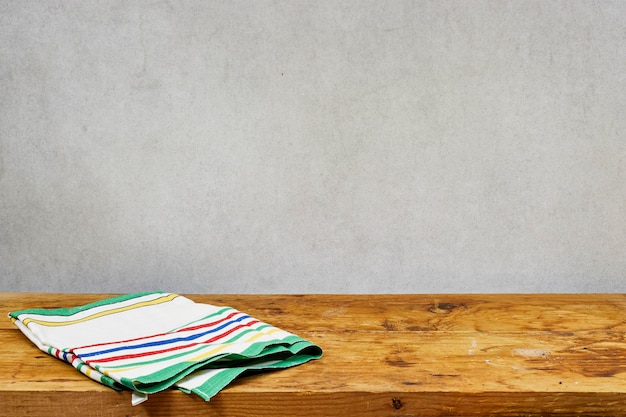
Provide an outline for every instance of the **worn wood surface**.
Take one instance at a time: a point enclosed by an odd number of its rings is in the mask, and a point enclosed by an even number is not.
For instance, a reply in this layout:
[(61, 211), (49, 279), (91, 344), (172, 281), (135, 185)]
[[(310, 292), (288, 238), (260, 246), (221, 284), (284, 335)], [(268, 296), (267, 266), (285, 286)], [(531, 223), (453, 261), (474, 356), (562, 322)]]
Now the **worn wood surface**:
[[(295, 368), (243, 378), (236, 381), (207, 403), (196, 397), (172, 390), (150, 396), (148, 401), (136, 407), (130, 406), (130, 391), (117, 392), (89, 380), (70, 366), (39, 351), (7, 320), (0, 320), (0, 415), (5, 416), (247, 416), (573, 416), (626, 416), (626, 295), (619, 294), (553, 295), (186, 295), (197, 302), (235, 307), (269, 323), (300, 335), (320, 345), (325, 352), (322, 359)], [(0, 293), (0, 313), (34, 307), (65, 307), (84, 304), (110, 296), (101, 294), (56, 294)]]

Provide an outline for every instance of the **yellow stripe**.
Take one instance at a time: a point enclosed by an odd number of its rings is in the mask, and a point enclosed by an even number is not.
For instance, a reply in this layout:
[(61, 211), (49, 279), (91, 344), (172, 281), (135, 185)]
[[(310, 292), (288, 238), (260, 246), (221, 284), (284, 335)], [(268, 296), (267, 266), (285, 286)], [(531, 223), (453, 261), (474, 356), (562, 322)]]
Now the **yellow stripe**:
[(275, 333), (281, 331), (281, 329), (275, 328), (273, 327), (264, 332), (261, 332), (257, 334), (252, 336), (245, 341), (245, 343), (251, 342), (263, 336)]
[(225, 349), (231, 345), (241, 343), (248, 343), (253, 341), (263, 336), (271, 334), (281, 330), (277, 328), (271, 328), (268, 330), (254, 335), (242, 342), (235, 342), (227, 344), (222, 345), (217, 347), (216, 348), (187, 360), (192, 362), (199, 361), (203, 359), (213, 355), (218, 352)]
[(170, 301), (178, 296), (178, 294), (169, 294), (169, 295), (153, 300), (141, 302), (131, 305), (100, 312), (81, 319), (77, 319), (63, 322), (57, 322), (32, 319), (28, 318), (22, 321), (25, 326), (32, 322), (40, 325), (53, 327), (71, 325), (91, 320), (108, 315), (130, 310), (146, 306), (164, 303)]
[(110, 377), (111, 374), (118, 373), (127, 372), (127, 371), (135, 369), (146, 365), (134, 365), (136, 366), (123, 367), (125, 368), (106, 369), (106, 370), (101, 368), (101, 372), (106, 375)]

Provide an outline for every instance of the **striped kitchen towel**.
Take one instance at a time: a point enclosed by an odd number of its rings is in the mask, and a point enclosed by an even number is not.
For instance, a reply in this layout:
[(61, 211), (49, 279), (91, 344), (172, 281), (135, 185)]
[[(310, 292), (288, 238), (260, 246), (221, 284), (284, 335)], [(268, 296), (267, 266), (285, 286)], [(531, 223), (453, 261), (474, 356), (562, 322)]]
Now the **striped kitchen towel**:
[(233, 308), (197, 303), (178, 294), (157, 292), (149, 292), (115, 297), (78, 307), (53, 309), (28, 309), (9, 313), (10, 319), (39, 349), (71, 364), (85, 375), (112, 388), (133, 390), (133, 405), (145, 400), (149, 394), (175, 387), (187, 393), (195, 393), (207, 401), (238, 376), (249, 370), (267, 370), (295, 366), (321, 357), (322, 351), (318, 346), (295, 335), (258, 320)]

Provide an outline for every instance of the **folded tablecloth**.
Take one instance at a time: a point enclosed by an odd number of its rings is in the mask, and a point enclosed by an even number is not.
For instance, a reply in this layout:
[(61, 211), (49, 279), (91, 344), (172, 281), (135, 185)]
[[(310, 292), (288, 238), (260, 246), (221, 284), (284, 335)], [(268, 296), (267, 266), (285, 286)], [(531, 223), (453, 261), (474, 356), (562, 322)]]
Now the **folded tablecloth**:
[(148, 292), (115, 297), (78, 307), (53, 309), (28, 309), (9, 313), (10, 319), (39, 349), (71, 364), (85, 375), (113, 389), (133, 389), (133, 405), (142, 402), (151, 394), (173, 387), (188, 393), (195, 393), (207, 401), (238, 376), (249, 370), (264, 370), (290, 367), (320, 358), (322, 354), (320, 347), (296, 335), (267, 324), (233, 308), (197, 303), (178, 294), (158, 292)]

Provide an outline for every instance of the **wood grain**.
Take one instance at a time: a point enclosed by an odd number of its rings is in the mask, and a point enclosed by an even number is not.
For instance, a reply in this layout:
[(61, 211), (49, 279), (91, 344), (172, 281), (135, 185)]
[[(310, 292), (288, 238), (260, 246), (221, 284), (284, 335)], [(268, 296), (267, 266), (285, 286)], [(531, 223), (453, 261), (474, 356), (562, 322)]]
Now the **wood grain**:
[[(87, 379), (71, 367), (39, 351), (8, 320), (0, 323), (0, 415), (160, 416), (171, 415), (260, 416), (430, 416), (613, 415), (626, 416), (626, 296), (619, 294), (589, 294), (491, 295), (186, 295), (197, 302), (232, 306), (319, 344), (325, 352), (322, 359), (295, 368), (242, 378), (234, 382), (208, 403), (177, 391), (169, 391), (153, 395), (146, 403), (131, 408), (129, 391), (117, 392)], [(0, 311), (6, 312), (31, 307), (64, 307), (84, 304), (110, 296), (103, 294), (22, 294), (0, 293)]]

